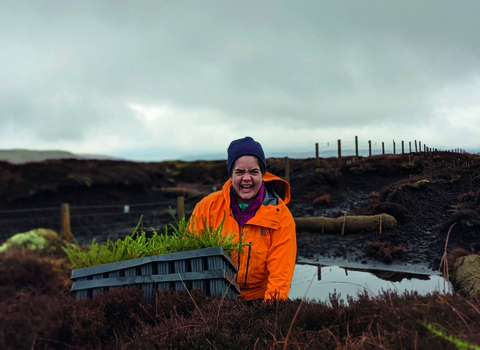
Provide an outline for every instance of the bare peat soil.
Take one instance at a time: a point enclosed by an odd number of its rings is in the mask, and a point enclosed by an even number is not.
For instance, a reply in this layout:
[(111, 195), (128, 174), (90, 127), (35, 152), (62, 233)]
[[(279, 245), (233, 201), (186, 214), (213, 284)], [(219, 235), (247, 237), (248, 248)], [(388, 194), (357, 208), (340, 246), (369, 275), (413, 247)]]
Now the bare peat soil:
[[(320, 159), (318, 165), (315, 159), (290, 159), (290, 179), (292, 199), (289, 207), (294, 217), (328, 216), (389, 214), (395, 217), (397, 224), (393, 229), (344, 235), (339, 233), (323, 235), (319, 232), (298, 232), (298, 257), (317, 261), (341, 261), (370, 266), (374, 262), (395, 265), (419, 265), (438, 270), (450, 230), (447, 250), (459, 248), (476, 254), (480, 248), (480, 156), (447, 152), (435, 152), (400, 155), (383, 155), (364, 158), (343, 157), (340, 167), (336, 158)], [(176, 197), (181, 194), (186, 198), (186, 215), (190, 214), (196, 202), (215, 189), (220, 189), (227, 177), (225, 161), (206, 161), (186, 162), (176, 161), (149, 163), (65, 159), (21, 164), (0, 163), (0, 220), (4, 232), (10, 232), (5, 220), (15, 215), (25, 217), (43, 214), (33, 212), (11, 213), (10, 210), (61, 206), (61, 202), (78, 206), (131, 204), (164, 201), (166, 207), (176, 207)], [(285, 159), (268, 158), (266, 170), (285, 178)], [(172, 223), (172, 217), (165, 216), (158, 225)]]
[[(333, 208), (341, 208), (339, 212), (329, 213), (327, 205), (323, 210), (325, 216), (388, 214), (395, 217), (397, 224), (393, 229), (373, 232), (363, 232), (353, 235), (327, 235), (323, 237), (317, 233), (299, 234), (299, 255), (318, 261), (339, 261), (371, 266), (376, 261), (391, 265), (391, 268), (401, 270), (403, 266), (409, 266), (408, 270), (413, 272), (426, 268), (439, 271), (442, 257), (446, 248), (448, 252), (460, 247), (470, 253), (477, 253), (480, 249), (480, 165), (477, 157), (450, 153), (433, 153), (413, 157), (393, 156), (378, 160), (364, 159), (341, 168), (341, 191), (330, 197), (336, 200)], [(315, 215), (323, 211), (313, 209)], [(303, 197), (310, 195), (306, 191)]]

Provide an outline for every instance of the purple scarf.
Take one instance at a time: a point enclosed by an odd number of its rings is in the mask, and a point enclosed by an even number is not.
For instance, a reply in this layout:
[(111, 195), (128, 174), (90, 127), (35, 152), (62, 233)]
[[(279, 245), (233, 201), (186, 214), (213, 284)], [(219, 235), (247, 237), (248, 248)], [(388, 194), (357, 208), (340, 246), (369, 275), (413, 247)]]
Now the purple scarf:
[(265, 185), (262, 181), (262, 185), (257, 195), (254, 199), (242, 213), (237, 201), (236, 196), (234, 191), (231, 192), (231, 208), (235, 219), (238, 223), (241, 226), (245, 225), (249, 220), (255, 216), (256, 212), (261, 205), (263, 201), (265, 194)]

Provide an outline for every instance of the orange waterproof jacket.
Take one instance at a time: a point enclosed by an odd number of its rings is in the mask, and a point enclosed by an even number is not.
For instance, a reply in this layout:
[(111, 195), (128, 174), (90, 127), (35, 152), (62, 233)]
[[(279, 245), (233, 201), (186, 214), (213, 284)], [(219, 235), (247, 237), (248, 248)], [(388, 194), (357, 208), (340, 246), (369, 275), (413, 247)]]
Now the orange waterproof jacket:
[(232, 185), (231, 178), (226, 182), (221, 191), (210, 194), (197, 204), (191, 217), (191, 226), (197, 232), (203, 231), (206, 223), (210, 228), (217, 228), (224, 218), (224, 234), (234, 233), (236, 242), (241, 237), (241, 241), (248, 244), (234, 259), (238, 266), (238, 271), (236, 279), (241, 289), (240, 297), (246, 300), (279, 298), (280, 299), (287, 299), (295, 266), (297, 246), (294, 220), (286, 205), (290, 200), (290, 188), (287, 182), (267, 172), (263, 178), (266, 188), (265, 198), (254, 216), (241, 228), (234, 217), (230, 208)]

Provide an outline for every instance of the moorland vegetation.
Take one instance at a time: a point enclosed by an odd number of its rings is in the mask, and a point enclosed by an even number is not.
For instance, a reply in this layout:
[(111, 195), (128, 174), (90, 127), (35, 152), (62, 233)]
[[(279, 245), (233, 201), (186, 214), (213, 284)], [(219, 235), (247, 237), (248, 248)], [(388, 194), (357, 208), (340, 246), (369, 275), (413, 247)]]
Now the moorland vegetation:
[[(65, 241), (48, 236), (52, 244), (33, 250), (21, 245), (10, 247), (0, 255), (0, 348), (10, 349), (344, 349), (480, 349), (480, 294), (464, 292), (458, 284), (452, 293), (431, 293), (426, 295), (390, 291), (376, 294), (368, 291), (343, 299), (333, 291), (328, 302), (301, 299), (256, 303), (206, 296), (199, 290), (180, 292), (165, 291), (157, 293), (152, 304), (142, 303), (142, 290), (122, 289), (100, 293), (88, 300), (77, 300), (71, 291), (70, 273), (75, 268), (63, 249)], [(480, 228), (480, 163), (477, 155), (438, 152), (429, 154), (384, 156), (346, 160), (339, 169), (336, 160), (324, 159), (317, 165), (315, 159), (291, 161), (292, 202), (290, 206), (293, 216), (340, 215), (370, 215), (385, 213), (395, 217), (398, 225), (384, 232), (361, 232), (349, 240), (365, 254), (373, 254), (372, 246), (378, 247), (375, 253), (380, 261), (382, 249), (397, 249), (392, 261), (426, 262), (454, 280), (452, 265), (462, 257), (478, 255)], [(126, 162), (57, 160), (23, 165), (0, 163), (2, 178), (0, 193), (2, 209), (54, 205), (66, 201), (106, 203), (105, 193), (111, 191), (116, 201), (129, 196), (129, 201), (169, 196), (156, 188), (185, 188), (202, 193), (220, 187), (225, 178), (224, 162), (170, 162), (166, 164), (130, 164)], [(329, 254), (335, 249), (334, 242), (319, 241), (317, 232), (299, 232), (299, 255)], [(269, 159), (267, 165), (271, 171), (280, 175), (284, 168), (283, 159)], [(349, 247), (339, 254), (349, 254)], [(89, 194), (76, 196), (84, 190)]]

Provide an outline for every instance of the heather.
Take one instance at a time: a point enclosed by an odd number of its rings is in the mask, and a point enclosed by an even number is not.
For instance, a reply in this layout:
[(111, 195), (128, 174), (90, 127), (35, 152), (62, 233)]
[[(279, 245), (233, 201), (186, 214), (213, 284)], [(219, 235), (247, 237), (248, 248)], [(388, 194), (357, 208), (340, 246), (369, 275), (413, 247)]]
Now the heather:
[(415, 293), (408, 293), (401, 296), (391, 292), (375, 295), (364, 293), (344, 299), (332, 293), (328, 304), (311, 300), (287, 300), (268, 303), (207, 297), (199, 290), (181, 292), (165, 291), (157, 294), (153, 302), (147, 305), (141, 300), (142, 291), (138, 289), (118, 289), (108, 292), (103, 292), (88, 300), (77, 301), (69, 289), (68, 278), (71, 266), (59, 257), (42, 257), (30, 251), (12, 250), (1, 255), (0, 274), (0, 348), (5, 349), (239, 349), (429, 349), (453, 349), (455, 340), (458, 344), (480, 344), (480, 300), (478, 296), (468, 299), (456, 293), (419, 295)]

